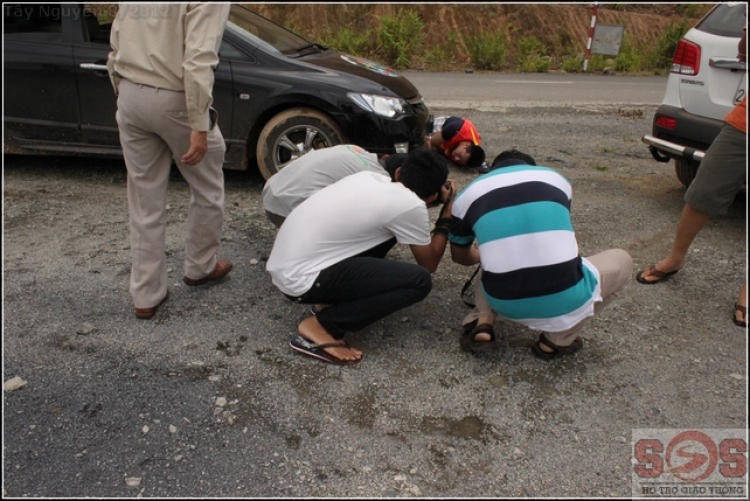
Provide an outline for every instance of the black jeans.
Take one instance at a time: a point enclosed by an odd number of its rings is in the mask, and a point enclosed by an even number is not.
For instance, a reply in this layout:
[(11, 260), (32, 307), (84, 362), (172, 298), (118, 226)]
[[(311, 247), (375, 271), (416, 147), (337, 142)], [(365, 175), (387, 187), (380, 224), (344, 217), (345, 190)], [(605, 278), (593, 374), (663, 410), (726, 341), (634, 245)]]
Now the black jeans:
[(297, 302), (307, 304), (327, 304), (331, 305), (317, 314), (318, 322), (336, 339), (342, 339), (346, 332), (360, 330), (394, 312), (423, 300), (430, 293), (432, 286), (431, 275), (427, 269), (419, 265), (374, 257), (355, 256), (344, 260), (320, 272), (311, 289), (299, 298), (288, 297)]

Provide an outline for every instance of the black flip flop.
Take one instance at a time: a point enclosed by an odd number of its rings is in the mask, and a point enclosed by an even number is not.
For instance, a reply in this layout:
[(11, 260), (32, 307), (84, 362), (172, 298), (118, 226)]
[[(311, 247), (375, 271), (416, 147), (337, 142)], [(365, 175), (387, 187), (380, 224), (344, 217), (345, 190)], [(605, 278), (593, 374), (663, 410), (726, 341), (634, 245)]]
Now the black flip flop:
[(327, 343), (318, 345), (306, 339), (300, 335), (295, 335), (290, 342), (290, 347), (294, 350), (325, 362), (337, 365), (352, 365), (360, 362), (362, 358), (354, 360), (342, 360), (324, 351), (325, 349), (334, 347), (349, 348), (348, 344), (342, 340), (332, 343)]
[[(666, 280), (670, 277), (678, 272), (680, 270), (674, 270), (670, 272), (663, 272), (656, 269), (655, 265), (654, 265), (638, 273), (636, 280), (640, 283), (644, 284), (649, 285), (655, 284)], [(656, 280), (650, 281), (645, 280), (643, 275), (647, 273), (656, 277)]]

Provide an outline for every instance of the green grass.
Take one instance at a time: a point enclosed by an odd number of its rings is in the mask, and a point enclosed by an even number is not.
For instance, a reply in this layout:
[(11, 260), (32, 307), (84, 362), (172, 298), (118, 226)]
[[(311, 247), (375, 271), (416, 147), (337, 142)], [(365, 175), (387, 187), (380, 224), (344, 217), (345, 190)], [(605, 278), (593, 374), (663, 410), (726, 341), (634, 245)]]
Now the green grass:
[(456, 55), (455, 50), (459, 36), (458, 31), (451, 31), (444, 42), (434, 45), (428, 49), (427, 55), (425, 57), (426, 62), (430, 69), (441, 70), (447, 70), (454, 66)]
[(519, 40), (516, 47), (517, 62), (516, 69), (523, 72), (545, 72), (549, 70), (551, 66), (551, 61), (547, 54), (547, 47), (539, 40), (533, 36), (526, 36)]
[(683, 18), (679, 23), (671, 22), (666, 26), (663, 33), (652, 47), (651, 49), (645, 52), (645, 64), (651, 69), (666, 69), (670, 68), (676, 48), (681, 38), (686, 34), (689, 29), (688, 20)]
[(466, 41), (467, 49), (472, 62), (473, 67), (480, 70), (497, 70), (503, 68), (506, 64), (508, 48), (508, 43), (505, 34), (501, 32), (482, 32), (477, 35), (469, 37)]
[(577, 73), (583, 71), (583, 57), (579, 56), (570, 56), (562, 58), (561, 68), (565, 71), (569, 73)]
[(321, 37), (321, 44), (337, 49), (342, 52), (358, 56), (367, 56), (372, 50), (372, 35), (370, 29), (363, 33), (355, 33), (352, 29), (346, 28), (334, 34)]
[(619, 53), (614, 62), (614, 70), (620, 72), (627, 72), (642, 71), (645, 61), (639, 50), (633, 46), (631, 38), (629, 34), (625, 33), (620, 48)]
[(609, 62), (609, 56), (598, 54), (592, 54), (589, 59), (588, 67), (588, 71), (600, 71), (607, 67)]
[(417, 12), (400, 9), (395, 17), (387, 15), (380, 17), (381, 24), (376, 36), (377, 42), (376, 52), (385, 60), (387, 64), (402, 69), (410, 67), (411, 60), (415, 55), (420, 54), (425, 40), (424, 31), (424, 24)]

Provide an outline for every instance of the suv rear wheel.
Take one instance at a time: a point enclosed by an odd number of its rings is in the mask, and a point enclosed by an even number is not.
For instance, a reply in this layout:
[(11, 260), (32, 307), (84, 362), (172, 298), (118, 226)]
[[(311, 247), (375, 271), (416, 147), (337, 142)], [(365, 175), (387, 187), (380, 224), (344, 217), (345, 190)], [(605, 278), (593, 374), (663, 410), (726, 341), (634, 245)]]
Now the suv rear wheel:
[(675, 171), (676, 175), (679, 180), (685, 187), (689, 187), (695, 177), (697, 173), (698, 168), (700, 164), (692, 163), (688, 161), (675, 159), (674, 161), (675, 165)]
[(256, 152), (258, 166), (261, 173), (266, 180), (280, 170), (290, 162), (313, 150), (345, 143), (345, 137), (335, 122), (328, 116), (314, 109), (297, 107), (287, 110), (273, 117), (264, 127), (259, 137)]

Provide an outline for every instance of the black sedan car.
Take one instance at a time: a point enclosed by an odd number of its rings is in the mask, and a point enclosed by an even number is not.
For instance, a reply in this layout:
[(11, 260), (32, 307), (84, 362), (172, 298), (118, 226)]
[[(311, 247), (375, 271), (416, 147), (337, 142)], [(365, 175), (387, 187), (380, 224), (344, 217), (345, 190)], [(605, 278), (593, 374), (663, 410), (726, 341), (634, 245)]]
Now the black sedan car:
[[(221, 48), (214, 89), (214, 107), (219, 111), (219, 124), (227, 144), (225, 169), (246, 169), (256, 164), (266, 180), (289, 162), (314, 149), (345, 143), (356, 144), (376, 154), (403, 152), (419, 147), (432, 125), (432, 117), (419, 92), (407, 79), (374, 62), (342, 53), (310, 42), (239, 5), (232, 5)], [(6, 153), (58, 154), (122, 156), (115, 117), (116, 100), (106, 69), (111, 22), (117, 6), (100, 4), (94, 13), (81, 4), (4, 4), (4, 136)]]

